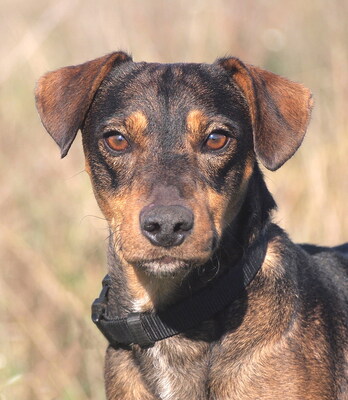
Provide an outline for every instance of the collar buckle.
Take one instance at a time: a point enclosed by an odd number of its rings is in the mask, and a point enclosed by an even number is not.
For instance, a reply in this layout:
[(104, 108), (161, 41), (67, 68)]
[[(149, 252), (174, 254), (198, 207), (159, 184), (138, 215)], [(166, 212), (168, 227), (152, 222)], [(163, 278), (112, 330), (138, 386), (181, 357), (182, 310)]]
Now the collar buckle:
[(100, 320), (104, 318), (105, 313), (107, 306), (107, 297), (108, 293), (111, 283), (111, 279), (108, 274), (103, 278), (102, 284), (103, 286), (101, 291), (99, 297), (95, 299), (93, 303), (91, 308), (92, 310), (92, 321), (96, 324), (100, 322)]

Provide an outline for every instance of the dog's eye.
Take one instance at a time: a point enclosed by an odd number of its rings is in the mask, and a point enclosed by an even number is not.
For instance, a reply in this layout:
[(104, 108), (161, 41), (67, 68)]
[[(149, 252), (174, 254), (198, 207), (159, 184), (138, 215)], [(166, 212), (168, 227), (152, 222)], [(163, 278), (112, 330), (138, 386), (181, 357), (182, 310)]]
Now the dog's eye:
[(229, 138), (223, 130), (213, 130), (215, 131), (211, 132), (204, 143), (204, 148), (207, 150), (216, 151), (214, 150), (219, 150), (226, 146), (229, 140)]
[(129, 142), (127, 140), (121, 133), (117, 132), (111, 132), (107, 134), (107, 135), (104, 139), (105, 142), (110, 149), (117, 152), (122, 152), (128, 149), (130, 146)]

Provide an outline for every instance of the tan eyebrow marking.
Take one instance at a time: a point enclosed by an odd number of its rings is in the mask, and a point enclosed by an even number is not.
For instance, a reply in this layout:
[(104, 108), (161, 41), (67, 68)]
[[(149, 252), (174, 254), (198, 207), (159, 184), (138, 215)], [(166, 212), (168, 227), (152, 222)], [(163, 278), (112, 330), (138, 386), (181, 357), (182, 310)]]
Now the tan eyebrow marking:
[(146, 129), (148, 125), (148, 121), (146, 116), (140, 111), (136, 111), (126, 118), (125, 122), (125, 126), (127, 130), (136, 136), (143, 134)]
[(199, 132), (206, 127), (207, 122), (207, 118), (202, 111), (194, 109), (189, 112), (187, 116), (187, 120), (186, 122), (187, 128), (190, 132), (194, 133)]
[(197, 109), (192, 109), (187, 115), (186, 122), (186, 126), (188, 134), (188, 138), (189, 142), (193, 145), (199, 142), (202, 138), (202, 133), (206, 130), (208, 123), (208, 119), (205, 114), (201, 111)]

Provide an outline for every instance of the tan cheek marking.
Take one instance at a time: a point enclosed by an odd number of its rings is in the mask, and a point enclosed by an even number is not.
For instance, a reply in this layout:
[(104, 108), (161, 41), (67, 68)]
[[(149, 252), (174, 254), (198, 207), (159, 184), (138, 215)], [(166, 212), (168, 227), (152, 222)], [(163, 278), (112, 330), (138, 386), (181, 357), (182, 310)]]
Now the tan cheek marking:
[[(142, 206), (141, 202), (138, 204), (133, 200), (139, 198), (142, 193), (141, 191), (133, 190), (120, 192), (117, 196), (113, 196), (109, 193), (98, 193), (98, 202), (101, 209), (108, 221), (115, 236), (114, 245), (115, 243), (115, 249), (125, 272), (127, 284), (133, 299), (140, 299), (144, 302), (143, 307), (148, 309), (152, 307), (152, 303), (148, 295), (135, 271), (133, 266), (126, 261), (123, 254), (121, 240), (129, 240), (131, 237), (133, 240), (137, 233), (132, 231), (133, 226), (132, 221), (128, 220), (134, 213), (138, 215)], [(137, 250), (142, 246), (139, 242)]]
[(142, 135), (146, 129), (148, 125), (148, 121), (145, 115), (140, 111), (137, 111), (133, 113), (126, 119), (125, 124), (127, 131), (131, 133), (136, 138)]
[(101, 191), (95, 191), (95, 195), (100, 208), (104, 215), (111, 225), (112, 228), (115, 228), (121, 222), (124, 210), (127, 205), (127, 197), (119, 193), (117, 196), (112, 196), (110, 193)]
[[(107, 218), (108, 216), (108, 221), (111, 221), (112, 219), (116, 219), (118, 223), (126, 218), (140, 211), (140, 209), (143, 205), (142, 200), (145, 194), (145, 188), (141, 187), (137, 188), (133, 187), (129, 187), (127, 188), (122, 188), (118, 189), (116, 195), (108, 191), (96, 191), (96, 195), (100, 208)], [(121, 219), (117, 218), (121, 216)]]
[(226, 197), (216, 192), (213, 189), (209, 188), (207, 190), (207, 195), (209, 206), (211, 210), (211, 214), (212, 214), (215, 227), (219, 235), (221, 235), (225, 222), (225, 213), (228, 200), (227, 201)]
[(243, 179), (240, 186), (234, 196), (230, 199), (225, 196), (220, 194), (210, 188), (206, 189), (208, 201), (211, 208), (215, 227), (220, 235), (227, 224), (231, 222), (239, 210), (245, 194), (249, 180), (252, 174), (253, 170), (253, 161), (250, 157), (247, 162), (245, 167)]
[(141, 251), (143, 245), (147, 242), (141, 233), (139, 222), (139, 216), (144, 205), (145, 188), (142, 187), (138, 188), (129, 188), (118, 191), (117, 196), (110, 193), (97, 193), (96, 196), (101, 209), (109, 223), (111, 228), (115, 235), (116, 243), (116, 251), (122, 250), (120, 251), (132, 252), (133, 250), (136, 252)]

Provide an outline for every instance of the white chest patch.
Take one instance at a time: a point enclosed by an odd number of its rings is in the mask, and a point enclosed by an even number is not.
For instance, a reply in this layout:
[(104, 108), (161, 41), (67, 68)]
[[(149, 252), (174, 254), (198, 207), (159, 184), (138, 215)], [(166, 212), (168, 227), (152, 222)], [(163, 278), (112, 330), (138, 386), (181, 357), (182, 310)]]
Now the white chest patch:
[(148, 353), (151, 357), (153, 362), (154, 368), (154, 373), (153, 380), (157, 383), (158, 391), (161, 400), (170, 400), (175, 399), (174, 380), (175, 382), (175, 373), (170, 366), (165, 356), (158, 345), (148, 350)]

